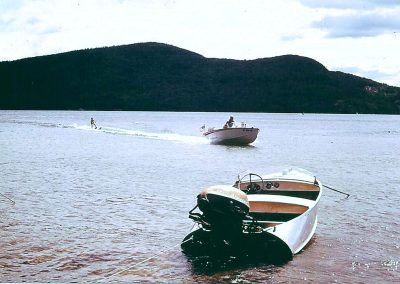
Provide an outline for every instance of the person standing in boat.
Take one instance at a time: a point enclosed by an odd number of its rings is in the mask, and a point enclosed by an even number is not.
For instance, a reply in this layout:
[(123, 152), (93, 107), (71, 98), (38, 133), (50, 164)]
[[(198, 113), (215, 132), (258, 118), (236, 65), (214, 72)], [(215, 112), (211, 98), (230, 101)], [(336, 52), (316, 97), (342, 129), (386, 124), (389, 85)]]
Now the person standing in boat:
[(224, 128), (229, 128), (233, 127), (234, 121), (234, 120), (233, 116), (230, 116), (229, 120), (225, 123)]
[(92, 117), (91, 120), (91, 128), (95, 127), (93, 128), (97, 129), (97, 127), (94, 119)]

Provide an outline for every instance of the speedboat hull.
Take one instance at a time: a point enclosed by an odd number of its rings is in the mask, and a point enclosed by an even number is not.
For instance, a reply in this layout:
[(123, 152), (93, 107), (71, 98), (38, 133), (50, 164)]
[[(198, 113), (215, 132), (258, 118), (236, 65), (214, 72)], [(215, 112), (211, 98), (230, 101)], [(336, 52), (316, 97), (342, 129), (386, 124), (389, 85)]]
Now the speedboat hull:
[(257, 128), (237, 127), (233, 128), (214, 129), (203, 134), (209, 139), (211, 144), (226, 145), (247, 145), (255, 141), (259, 133), (259, 129)]

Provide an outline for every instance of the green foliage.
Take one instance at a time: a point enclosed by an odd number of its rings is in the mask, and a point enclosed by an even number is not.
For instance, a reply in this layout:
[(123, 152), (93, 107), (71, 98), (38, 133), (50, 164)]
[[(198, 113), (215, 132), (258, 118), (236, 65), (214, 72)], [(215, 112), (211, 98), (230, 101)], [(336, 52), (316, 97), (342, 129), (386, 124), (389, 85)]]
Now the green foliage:
[(328, 71), (324, 66), (314, 60), (300, 56), (290, 55), (252, 60), (234, 60), (206, 58), (198, 54), (168, 45), (156, 43), (143, 43), (130, 45), (83, 50), (53, 55), (30, 58), (9, 62), (0, 62), (0, 109), (121, 110), (184, 111), (281, 112), (348, 113), (377, 113), (398, 114), (400, 110), (400, 88), (392, 87), (345, 73)]

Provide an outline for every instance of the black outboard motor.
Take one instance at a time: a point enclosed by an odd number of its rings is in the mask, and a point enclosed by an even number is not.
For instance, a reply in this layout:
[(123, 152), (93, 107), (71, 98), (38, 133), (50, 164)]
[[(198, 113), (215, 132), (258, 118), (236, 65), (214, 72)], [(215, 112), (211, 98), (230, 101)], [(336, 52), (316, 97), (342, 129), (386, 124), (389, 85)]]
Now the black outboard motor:
[[(250, 208), (246, 193), (237, 188), (229, 186), (212, 186), (201, 192), (197, 197), (197, 205), (189, 213), (189, 217), (201, 226), (188, 234), (182, 242), (181, 247), (184, 252), (190, 255), (232, 255), (233, 252), (237, 253), (245, 242), (247, 234), (243, 234), (243, 220), (249, 218), (248, 213)], [(201, 213), (193, 212), (198, 207)]]
[(199, 208), (203, 213), (204, 221), (211, 225), (210, 229), (214, 231), (229, 231), (231, 232), (241, 230), (243, 220), (249, 212), (249, 204), (246, 193), (234, 187), (228, 186), (213, 186), (206, 189), (197, 196), (197, 204)]

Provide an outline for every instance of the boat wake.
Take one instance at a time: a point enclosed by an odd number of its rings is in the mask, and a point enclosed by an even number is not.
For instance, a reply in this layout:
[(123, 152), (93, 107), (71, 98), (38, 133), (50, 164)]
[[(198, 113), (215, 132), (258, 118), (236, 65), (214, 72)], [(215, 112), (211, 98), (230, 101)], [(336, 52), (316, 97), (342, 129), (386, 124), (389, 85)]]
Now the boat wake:
[(9, 120), (6, 122), (10, 123), (35, 126), (53, 128), (65, 128), (106, 133), (116, 135), (126, 135), (139, 138), (160, 140), (175, 141), (187, 143), (200, 144), (207, 144), (209, 143), (207, 139), (203, 137), (199, 136), (184, 135), (171, 132), (170, 130), (166, 130), (160, 133), (151, 132), (147, 132), (139, 130), (126, 129), (113, 127), (99, 127), (96, 129), (92, 128), (88, 125), (80, 125), (76, 123), (70, 124), (71, 125), (66, 124), (43, 122), (22, 120)]
[(111, 127), (100, 127), (96, 129), (92, 128), (87, 125), (78, 125), (75, 123), (69, 127), (80, 130), (91, 131), (99, 132), (116, 135), (126, 135), (135, 137), (139, 138), (160, 140), (175, 141), (188, 143), (203, 144), (208, 144), (208, 140), (203, 137), (184, 135), (170, 132), (167, 130), (161, 133), (147, 132), (144, 131), (127, 129)]

